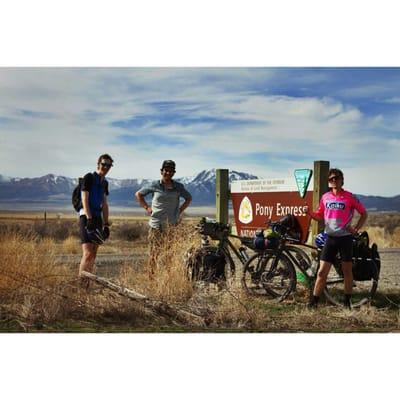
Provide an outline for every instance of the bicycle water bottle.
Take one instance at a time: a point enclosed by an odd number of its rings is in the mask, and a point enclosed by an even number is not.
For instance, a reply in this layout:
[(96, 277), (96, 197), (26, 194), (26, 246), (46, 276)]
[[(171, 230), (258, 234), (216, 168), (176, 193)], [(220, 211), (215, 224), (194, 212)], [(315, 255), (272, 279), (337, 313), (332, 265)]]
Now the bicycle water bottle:
[(249, 259), (249, 255), (248, 255), (245, 247), (241, 246), (238, 250), (239, 254), (243, 257), (243, 260), (247, 261)]
[[(310, 277), (314, 276), (311, 267), (307, 262), (301, 255), (297, 254), (296, 253), (296, 257), (303, 270), (305, 271), (306, 275)], [(300, 281), (304, 281), (306, 279), (304, 276), (304, 274), (300, 274), (303, 275), (303, 279), (300, 279)]]
[(307, 283), (307, 279), (305, 275), (301, 272), (296, 272), (296, 278), (298, 282), (305, 284)]

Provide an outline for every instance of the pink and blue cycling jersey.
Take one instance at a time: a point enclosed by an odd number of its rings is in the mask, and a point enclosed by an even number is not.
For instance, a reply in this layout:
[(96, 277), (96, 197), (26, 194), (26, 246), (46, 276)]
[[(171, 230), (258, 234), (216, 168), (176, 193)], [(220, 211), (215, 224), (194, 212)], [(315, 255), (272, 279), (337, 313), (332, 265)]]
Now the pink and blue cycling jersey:
[(350, 225), (355, 209), (362, 215), (366, 212), (365, 208), (353, 194), (347, 191), (343, 190), (335, 195), (331, 190), (322, 196), (318, 209), (313, 215), (319, 218), (324, 217), (325, 227), (325, 232), (331, 236), (345, 236), (351, 233), (347, 230)]

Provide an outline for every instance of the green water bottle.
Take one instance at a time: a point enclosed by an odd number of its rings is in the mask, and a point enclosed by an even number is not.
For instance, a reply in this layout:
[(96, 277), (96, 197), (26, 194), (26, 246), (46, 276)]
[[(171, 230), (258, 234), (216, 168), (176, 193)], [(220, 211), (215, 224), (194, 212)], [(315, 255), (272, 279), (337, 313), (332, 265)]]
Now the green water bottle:
[(309, 283), (308, 282), (308, 281), (304, 274), (301, 272), (296, 272), (296, 274), (297, 282), (305, 284)]

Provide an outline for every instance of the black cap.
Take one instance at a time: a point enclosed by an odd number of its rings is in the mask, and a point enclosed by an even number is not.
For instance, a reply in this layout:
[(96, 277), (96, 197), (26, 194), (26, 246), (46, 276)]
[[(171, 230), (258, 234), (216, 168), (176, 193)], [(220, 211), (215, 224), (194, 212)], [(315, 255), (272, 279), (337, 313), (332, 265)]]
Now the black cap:
[(171, 168), (171, 169), (175, 170), (176, 166), (175, 162), (172, 160), (164, 160), (162, 165), (161, 169), (167, 168)]

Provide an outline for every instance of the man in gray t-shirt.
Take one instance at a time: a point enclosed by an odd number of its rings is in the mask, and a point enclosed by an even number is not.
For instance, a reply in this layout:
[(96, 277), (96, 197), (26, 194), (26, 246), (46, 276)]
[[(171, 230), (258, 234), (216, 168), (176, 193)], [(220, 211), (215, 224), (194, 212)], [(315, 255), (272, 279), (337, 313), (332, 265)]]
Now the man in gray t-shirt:
[[(149, 223), (150, 227), (154, 229), (161, 229), (168, 224), (175, 225), (179, 222), (179, 218), (182, 213), (189, 205), (192, 199), (190, 193), (185, 189), (183, 184), (175, 181), (172, 178), (175, 172), (175, 163), (171, 160), (165, 160), (162, 165), (161, 172), (162, 178), (158, 181), (154, 181), (149, 185), (142, 188), (136, 192), (135, 196), (138, 201), (151, 217)], [(151, 207), (146, 203), (145, 198), (149, 194), (153, 194)], [(184, 198), (184, 203), (180, 206), (180, 197)]]
[[(192, 199), (190, 193), (185, 189), (183, 184), (175, 181), (172, 178), (175, 173), (175, 162), (171, 160), (167, 160), (163, 162), (161, 169), (161, 180), (154, 181), (149, 185), (143, 187), (134, 194), (140, 205), (146, 210), (147, 214), (151, 216), (149, 223), (150, 227), (149, 234), (149, 242), (150, 262), (153, 266), (157, 252), (156, 249), (160, 247), (163, 237), (162, 230), (169, 225), (177, 225), (179, 221), (180, 216), (189, 205)], [(152, 193), (152, 199), (151, 206), (148, 205), (144, 197)], [(180, 197), (184, 198), (184, 202), (180, 204)]]

